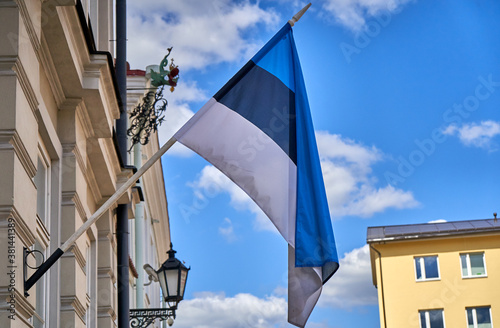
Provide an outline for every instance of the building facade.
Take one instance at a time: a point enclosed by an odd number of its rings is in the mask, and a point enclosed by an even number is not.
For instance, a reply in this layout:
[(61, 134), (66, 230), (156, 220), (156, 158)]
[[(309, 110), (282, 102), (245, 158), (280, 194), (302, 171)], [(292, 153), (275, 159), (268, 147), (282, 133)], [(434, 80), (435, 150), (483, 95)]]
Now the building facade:
[(500, 224), (496, 219), (405, 225), (374, 227), (368, 227), (367, 239), (370, 249), (373, 282), (378, 291), (381, 327), (393, 328), (406, 327), (437, 328), (443, 327), (486, 328), (500, 326), (500, 298), (498, 293), (500, 286)]
[[(167, 206), (161, 164), (157, 163), (141, 180), (141, 185), (132, 188), (87, 231), (76, 242), (28, 292), (29, 296), (24, 296), (23, 247), (30, 251), (26, 258), (29, 267), (37, 267), (74, 233), (114, 192), (122, 183), (132, 176), (133, 170), (121, 163), (115, 140), (115, 120), (120, 117), (119, 99), (114, 70), (113, 0), (0, 0), (0, 205), (0, 327), (72, 328), (77, 327), (116, 327), (117, 308), (116, 213), (117, 204), (130, 204), (128, 214), (131, 229), (130, 286), (131, 306), (159, 306), (159, 286), (155, 283), (144, 288), (143, 262), (157, 268), (165, 260), (170, 241)], [(138, 158), (143, 161), (159, 148), (156, 138), (150, 144), (137, 150)], [(137, 238), (135, 217), (138, 207), (142, 209)], [(143, 241), (143, 248), (135, 249), (135, 239)], [(28, 268), (26, 273), (28, 277), (36, 270)]]

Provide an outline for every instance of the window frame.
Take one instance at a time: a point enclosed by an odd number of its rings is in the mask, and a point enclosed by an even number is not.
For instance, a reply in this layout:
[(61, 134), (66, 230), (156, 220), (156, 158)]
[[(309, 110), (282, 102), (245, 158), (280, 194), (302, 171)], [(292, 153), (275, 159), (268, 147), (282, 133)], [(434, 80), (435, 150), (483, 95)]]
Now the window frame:
[(443, 327), (446, 328), (445, 318), (444, 313), (444, 309), (427, 309), (425, 310), (420, 310), (418, 311), (419, 315), (418, 314), (419, 320), (419, 328), (424, 328), (424, 326), (422, 326), (421, 314), (423, 311), (425, 318), (426, 322), (425, 323), (425, 328), (431, 328), (430, 317), (429, 311), (440, 311), (442, 320)]
[(477, 306), (473, 307), (466, 307), (465, 310), (466, 327), (469, 327), (468, 316), (468, 310), (472, 310), (473, 322), (473, 328), (478, 328), (477, 315), (476, 309), (481, 308), (488, 308), (490, 323), (491, 324), (490, 327), (492, 328), (494, 327), (493, 323), (493, 319), (491, 310), (491, 306)]
[[(460, 270), (462, 279), (466, 279), (483, 278), (488, 276), (487, 271), (485, 253), (484, 251), (482, 252), (475, 252), (459, 253)], [(478, 254), (482, 254), (483, 258), (483, 262), (484, 274), (482, 275), (472, 275), (472, 268), (470, 260), (470, 255), (476, 255)], [(464, 276), (462, 264), (462, 255), (466, 255), (467, 276)]]
[[(432, 281), (437, 281), (441, 280), (440, 266), (439, 263), (439, 256), (437, 255), (426, 255), (424, 256), (416, 256), (413, 258), (415, 279), (417, 281), (415, 282)], [(436, 261), (438, 277), (432, 278), (427, 278), (427, 276), (425, 272), (425, 258), (429, 258), (431, 257), (435, 257)], [(420, 265), (420, 269), (422, 274), (422, 278), (419, 279), (417, 275), (417, 259), (419, 259)]]
[[(43, 178), (45, 190), (43, 191), (44, 195), (44, 209), (43, 218), (39, 215), (38, 211), (38, 207), (39, 191), (37, 186), (37, 206), (36, 215), (39, 220), (44, 226), (47, 231), (50, 231), (51, 214), (52, 180), (51, 163), (51, 159), (46, 148), (40, 140), (38, 143), (37, 168), (37, 175), (38, 173), (38, 163), (42, 164), (45, 170), (45, 173)], [(36, 179), (36, 175), (33, 179), (36, 187), (37, 184)]]

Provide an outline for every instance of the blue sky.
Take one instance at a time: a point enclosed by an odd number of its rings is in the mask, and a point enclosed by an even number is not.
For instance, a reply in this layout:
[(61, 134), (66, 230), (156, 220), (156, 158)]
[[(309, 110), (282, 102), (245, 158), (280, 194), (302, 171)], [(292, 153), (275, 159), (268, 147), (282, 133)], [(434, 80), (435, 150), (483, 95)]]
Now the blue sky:
[[(294, 28), (294, 36), (302, 67), (315, 128), (341, 266), (338, 273), (325, 285), (322, 296), (307, 325), (312, 328), (379, 327), (376, 291), (372, 284), (366, 236), (368, 226), (491, 218), (498, 209), (496, 189), (500, 182), (496, 167), (499, 162), (500, 108), (500, 3), (496, 1), (317, 0)], [(244, 193), (201, 158), (177, 144), (162, 158), (169, 208), (172, 240), (178, 256), (192, 267), (188, 281), (186, 299), (181, 303), (175, 327), (184, 327), (291, 327), (286, 322), (287, 247), (283, 239)], [(173, 46), (172, 56), (180, 68), (180, 82), (174, 93), (166, 95), (169, 102), (166, 119), (160, 130), (160, 138), (163, 143), (226, 82), (306, 2), (281, 0), (267, 1), (129, 0), (128, 57), (133, 69), (160, 63), (168, 47)]]

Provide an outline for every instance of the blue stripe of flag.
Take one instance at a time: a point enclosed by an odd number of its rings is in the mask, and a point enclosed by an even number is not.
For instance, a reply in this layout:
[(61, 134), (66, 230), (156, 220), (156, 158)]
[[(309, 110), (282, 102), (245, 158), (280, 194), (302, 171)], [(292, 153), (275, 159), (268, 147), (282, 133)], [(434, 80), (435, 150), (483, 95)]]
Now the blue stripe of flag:
[(258, 127), (279, 145), (297, 166), (297, 202), (295, 244), (296, 267), (323, 267), (323, 280), (326, 281), (338, 267), (338, 259), (317, 147), (316, 141), (301, 69), (290, 24), (286, 24), (213, 98), (241, 115)]

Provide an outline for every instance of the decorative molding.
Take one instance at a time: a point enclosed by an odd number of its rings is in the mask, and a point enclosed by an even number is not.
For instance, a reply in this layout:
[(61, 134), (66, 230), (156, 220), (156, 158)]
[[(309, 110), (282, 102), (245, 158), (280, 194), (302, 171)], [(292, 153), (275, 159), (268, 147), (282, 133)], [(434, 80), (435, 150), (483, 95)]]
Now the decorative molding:
[(82, 76), (84, 71), (84, 63), (88, 63), (90, 61), (89, 54), (89, 50), (80, 24), (76, 23), (79, 19), (76, 8), (73, 6), (68, 7), (58, 7), (59, 17), (64, 33), (66, 37), (68, 46), (73, 55), (75, 67), (79, 75)]
[(112, 268), (110, 267), (98, 267), (97, 271), (97, 275), (98, 279), (100, 278), (111, 279), (112, 284), (116, 283), (116, 277)]
[(116, 313), (113, 307), (108, 305), (104, 306), (99, 306), (98, 309), (98, 318), (108, 318), (110, 317), (114, 322), (116, 319)]
[(78, 297), (75, 295), (72, 295), (68, 296), (61, 296), (60, 301), (61, 299), (61, 312), (75, 312), (80, 318), (83, 322), (85, 320), (85, 316), (87, 309), (80, 301)]
[[(82, 172), (86, 182), (90, 189), (96, 203), (102, 199), (102, 195), (99, 189), (97, 181), (93, 172), (86, 164), (86, 162), (81, 154), (80, 150), (75, 143), (62, 143), (63, 151), (63, 156), (74, 156), (79, 167)], [(86, 221), (88, 215), (85, 215), (81, 218)]]
[(49, 248), (50, 238), (50, 234), (47, 228), (37, 215), (36, 218), (36, 228), (37, 234), (40, 238), (40, 241), (45, 249)]
[(86, 106), (84, 101), (82, 101), (77, 105), (76, 110), (76, 114), (79, 121), (81, 125), (86, 139), (90, 138), (95, 136), (91, 121), (90, 116), (89, 117), (87, 106)]
[(73, 244), (69, 249), (69, 250), (65, 252), (62, 256), (62, 258), (75, 258), (76, 261), (82, 270), (82, 271), (86, 271), (84, 270), (86, 263), (86, 261), (77, 244)]
[(83, 99), (81, 98), (65, 98), (63, 102), (60, 104), (59, 105), (59, 110), (65, 110), (72, 111), (76, 111), (76, 109), (83, 101)]
[[(30, 13), (24, 1), (17, 1), (18, 7), (22, 18), (31, 44), (33, 48), (38, 61), (40, 61), (40, 41), (33, 23), (30, 17), (34, 17), (38, 18), (40, 16)], [(40, 10), (42, 9), (40, 6)]]
[(18, 57), (16, 56), (0, 56), (0, 76), (16, 76), (16, 72), (13, 69), (13, 68)]
[(38, 111), (39, 102), (37, 98), (33, 88), (30, 82), (27, 74), (21, 62), (18, 57), (15, 63), (13, 68), (12, 68), (15, 72), (24, 94), (25, 95), (34, 116), (38, 123), (38, 119), (36, 115), (36, 111)]
[(6, 0), (2, 1), (0, 1), (0, 8), (18, 8), (17, 1), (11, 0), (12, 1)]
[(108, 160), (107, 162), (112, 166), (112, 172), (110, 172), (112, 175), (112, 179), (115, 180), (116, 186), (115, 188), (118, 189), (120, 184), (119, 180), (121, 175), (127, 175), (122, 179), (126, 179), (123, 183), (127, 181), (133, 174), (132, 170), (126, 169), (122, 170), (116, 149), (112, 138), (102, 138), (104, 139), (99, 139), (101, 146), (104, 151), (104, 154)]
[[(17, 287), (14, 292), (16, 303), (15, 312), (16, 310), (16, 318), (18, 318), (26, 324), (28, 324), (27, 319), (33, 316), (35, 312), (35, 308), (28, 300), (24, 295), (24, 291), (19, 291)], [(8, 286), (4, 287), (0, 287), (0, 300), (6, 300), (11, 297), (9, 296), (13, 293), (9, 291), (9, 287)], [(0, 311), (10, 310), (8, 302), (0, 302)]]
[[(103, 105), (108, 109), (109, 113), (111, 119), (119, 118), (120, 114), (120, 110), (117, 98), (116, 97), (115, 89), (111, 72), (108, 62), (107, 56), (103, 54), (90, 54), (90, 64), (85, 67), (85, 75), (91, 78), (99, 78), (99, 83), (101, 86), (103, 100)], [(95, 74), (98, 70), (99, 75)]]
[(77, 192), (71, 191), (64, 191), (66, 192), (62, 192), (61, 206), (75, 206), (76, 209), (82, 221), (82, 222), (86, 222), (88, 217), (88, 215), (82, 202)]
[(60, 80), (50, 53), (50, 50), (45, 38), (44, 38), (42, 34), (41, 45), (40, 58), (40, 62), (44, 71), (49, 84), (57, 106), (60, 107), (66, 100)]
[(27, 247), (32, 246), (35, 242), (35, 235), (32, 230), (28, 226), (24, 220), (21, 217), (15, 206), (0, 206), (0, 228), (7, 228), (7, 219), (10, 217), (14, 218), (16, 226), (16, 233), (20, 240), (23, 245)]
[(85, 272), (85, 269), (87, 261), (86, 260), (81, 251), (79, 246), (76, 244), (74, 244), (71, 250), (71, 251), (75, 256), (75, 258), (81, 269)]
[(21, 138), (16, 130), (0, 130), (0, 151), (5, 150), (14, 150), (14, 151), (22, 165), (24, 169), (30, 178), (33, 178), (36, 174), (36, 166), (32, 161), (30, 156)]

